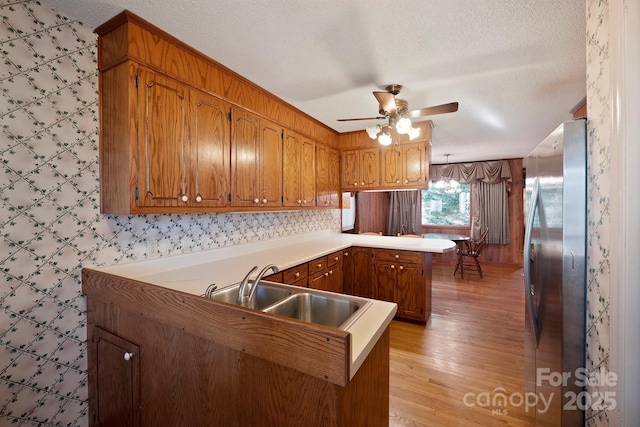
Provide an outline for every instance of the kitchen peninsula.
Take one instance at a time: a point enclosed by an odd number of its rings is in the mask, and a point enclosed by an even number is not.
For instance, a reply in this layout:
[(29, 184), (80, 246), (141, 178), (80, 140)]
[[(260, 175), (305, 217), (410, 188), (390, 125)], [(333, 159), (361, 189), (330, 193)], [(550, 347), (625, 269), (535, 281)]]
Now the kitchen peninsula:
[(90, 417), (93, 423), (103, 422), (114, 412), (137, 425), (324, 425), (388, 425), (389, 405), (389, 323), (396, 313), (397, 304), (372, 298), (344, 329), (326, 327), (243, 307), (218, 302), (202, 296), (209, 285), (215, 284), (219, 289), (240, 282), (253, 265), (275, 264), (284, 273), (308, 264), (322, 269), (318, 277), (328, 277), (335, 270), (321, 264), (339, 260), (337, 254), (351, 254), (352, 248), (425, 254), (430, 312), (430, 253), (454, 250), (453, 242), (436, 240), (336, 234), (326, 231), (189, 254), (100, 268), (83, 268), (83, 291), (87, 297)]

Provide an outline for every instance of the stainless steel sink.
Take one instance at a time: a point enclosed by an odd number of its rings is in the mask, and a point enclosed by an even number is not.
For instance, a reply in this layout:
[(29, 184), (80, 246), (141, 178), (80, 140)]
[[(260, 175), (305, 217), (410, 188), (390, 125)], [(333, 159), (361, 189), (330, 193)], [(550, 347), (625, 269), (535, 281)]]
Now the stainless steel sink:
[(341, 328), (362, 306), (364, 303), (355, 299), (337, 296), (328, 296), (304, 292), (306, 293), (296, 293), (263, 311), (275, 314), (336, 328)]
[(237, 305), (241, 305), (259, 310), (262, 310), (267, 307), (292, 295), (291, 291), (285, 288), (268, 285), (261, 281), (257, 286), (254, 296), (247, 304), (241, 304), (237, 301), (239, 284), (234, 285), (211, 294), (210, 298), (215, 300)]

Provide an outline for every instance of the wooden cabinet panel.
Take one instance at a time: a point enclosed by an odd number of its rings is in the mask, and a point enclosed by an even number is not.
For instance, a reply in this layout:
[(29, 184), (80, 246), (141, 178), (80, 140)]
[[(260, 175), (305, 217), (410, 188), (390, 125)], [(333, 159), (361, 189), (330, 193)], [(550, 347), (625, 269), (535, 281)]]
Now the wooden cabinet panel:
[(186, 204), (187, 183), (188, 144), (187, 135), (187, 88), (172, 79), (141, 69), (138, 72), (138, 115), (140, 119), (138, 125), (138, 150), (140, 154), (138, 184), (138, 207), (175, 207)]
[(351, 247), (352, 252), (354, 267), (353, 286), (353, 295), (372, 298), (377, 298), (371, 282), (372, 266), (372, 256), (371, 249), (359, 247)]
[(233, 143), (231, 148), (232, 156), (232, 205), (250, 207), (273, 207), (282, 205), (282, 128), (241, 109), (235, 108), (232, 111), (232, 137)]
[(316, 259), (308, 263), (309, 272), (309, 276), (314, 275), (315, 273), (324, 271), (327, 267), (327, 256), (323, 256)]
[(340, 179), (340, 152), (336, 149), (320, 144), (316, 144), (316, 151), (317, 177), (317, 206), (322, 207), (331, 207), (335, 208), (339, 207)]
[(425, 270), (430, 263), (430, 254), (419, 252), (382, 249), (373, 249), (372, 253), (377, 298), (398, 303), (397, 317), (426, 323), (431, 311), (431, 290), (430, 273)]
[(359, 150), (355, 149), (356, 150), (344, 150), (341, 154), (341, 185), (342, 189), (359, 189), (361, 180), (360, 177), (360, 164)]
[(405, 318), (409, 318), (417, 320), (423, 320), (425, 315), (426, 287), (424, 274), (422, 264), (408, 263), (401, 263), (398, 268), (397, 274), (396, 299), (398, 306), (398, 315)]
[(283, 279), (285, 284), (292, 284), (301, 280), (306, 280), (308, 276), (308, 264), (307, 263), (297, 266), (296, 266), (283, 271)]
[(131, 427), (140, 425), (140, 354), (138, 346), (98, 327), (90, 327), (93, 332), (89, 339), (88, 346), (90, 387), (89, 394), (89, 402), (91, 418), (89, 422), (91, 426), (107, 426), (114, 425)]
[(284, 136), (283, 147), (283, 206), (296, 207), (311, 207), (316, 205), (316, 178), (315, 143), (295, 133), (287, 131)]
[(192, 187), (195, 191), (189, 197), (192, 205), (206, 207), (223, 207), (229, 204), (228, 198), (230, 191), (230, 144), (229, 105), (209, 95), (199, 91), (192, 91), (192, 139), (191, 170), (193, 177)]
[(428, 184), (429, 162), (426, 154), (428, 143), (422, 142), (417, 143), (407, 144), (402, 146), (403, 169), (402, 174), (402, 181), (405, 186), (420, 188), (424, 188)]
[(343, 261), (343, 292), (347, 294), (354, 295), (355, 263), (354, 264), (353, 248), (348, 248), (342, 251)]
[(380, 175), (379, 152), (378, 147), (373, 149), (366, 149), (360, 150), (360, 170), (361, 188), (368, 188), (380, 186)]
[(381, 149), (381, 187), (396, 187), (403, 184), (403, 159), (401, 149), (397, 146), (389, 146)]

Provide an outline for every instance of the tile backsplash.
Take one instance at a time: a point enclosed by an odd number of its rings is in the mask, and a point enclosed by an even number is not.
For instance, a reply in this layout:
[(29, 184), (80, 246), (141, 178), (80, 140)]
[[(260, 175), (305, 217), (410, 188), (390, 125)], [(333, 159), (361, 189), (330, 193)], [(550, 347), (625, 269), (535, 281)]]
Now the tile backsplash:
[(317, 210), (269, 213), (234, 213), (183, 215), (111, 216), (99, 213), (98, 130), (98, 83), (96, 65), (96, 37), (92, 29), (69, 19), (36, 1), (1, 0), (0, 52), (3, 65), (0, 69), (0, 158), (2, 165), (0, 176), (0, 229), (2, 233), (0, 256), (4, 284), (0, 289), (0, 425), (57, 425), (68, 426), (87, 425), (87, 387), (85, 301), (81, 294), (80, 269), (84, 264), (102, 265), (191, 252), (328, 229), (340, 232), (341, 223), (339, 210)]

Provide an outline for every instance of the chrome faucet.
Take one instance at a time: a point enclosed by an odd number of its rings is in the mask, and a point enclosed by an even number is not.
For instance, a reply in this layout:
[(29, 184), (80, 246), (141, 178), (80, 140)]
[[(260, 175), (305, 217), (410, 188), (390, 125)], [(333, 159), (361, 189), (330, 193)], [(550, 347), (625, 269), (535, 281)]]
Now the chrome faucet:
[(273, 264), (269, 264), (262, 269), (258, 274), (252, 285), (250, 283), (249, 279), (251, 275), (258, 267), (254, 266), (246, 275), (242, 281), (238, 289), (238, 296), (237, 300), (239, 304), (248, 303), (252, 299), (257, 289), (258, 284), (264, 275), (271, 269), (275, 274), (279, 271), (278, 267)]

